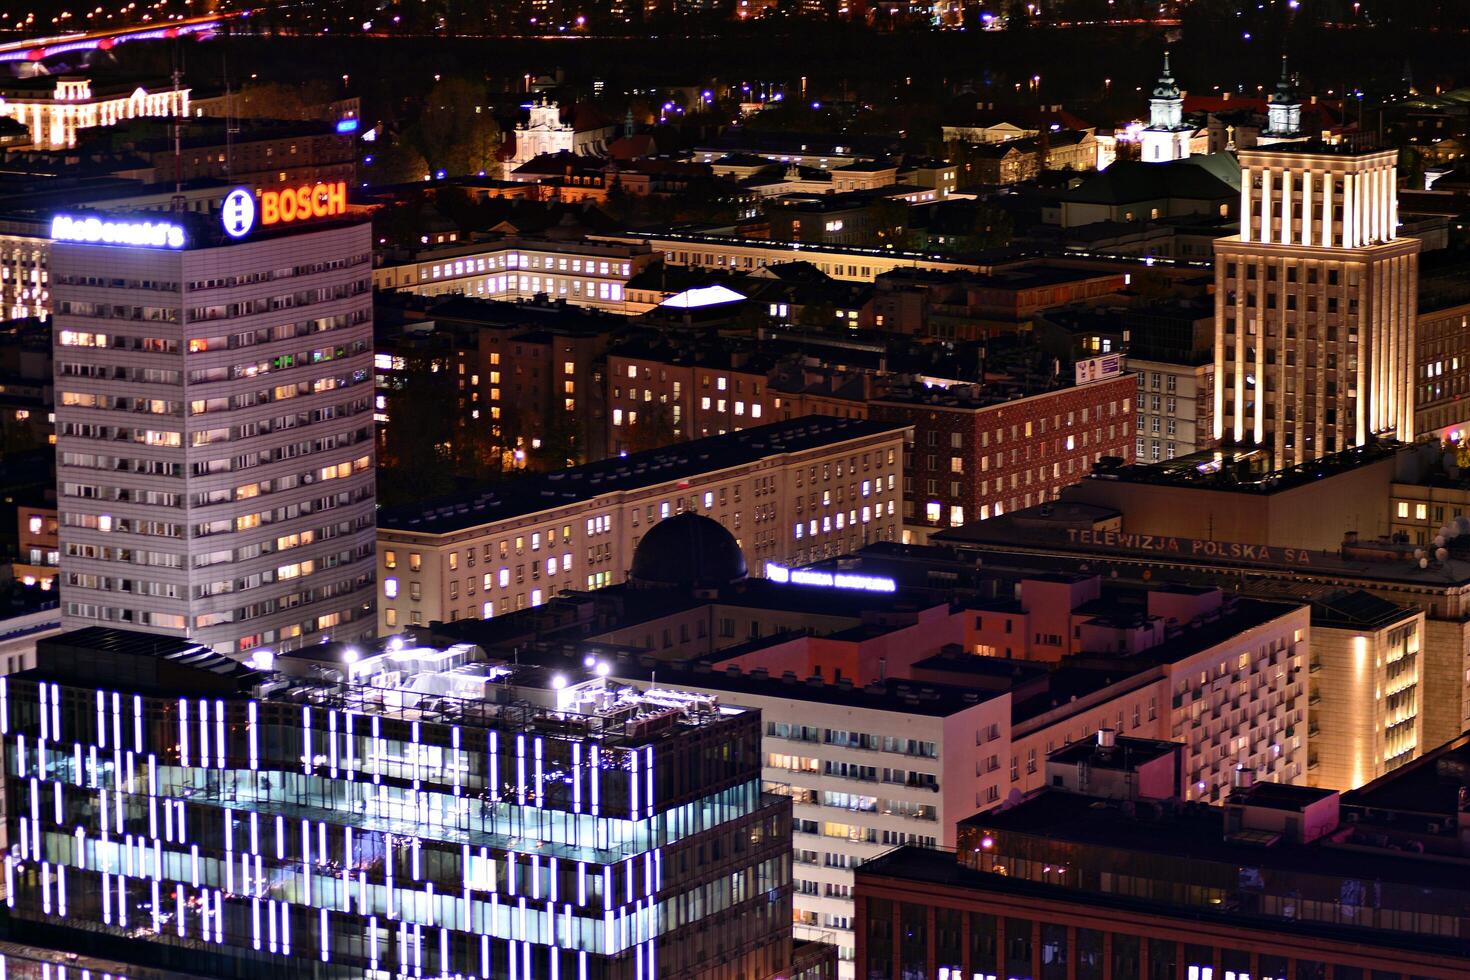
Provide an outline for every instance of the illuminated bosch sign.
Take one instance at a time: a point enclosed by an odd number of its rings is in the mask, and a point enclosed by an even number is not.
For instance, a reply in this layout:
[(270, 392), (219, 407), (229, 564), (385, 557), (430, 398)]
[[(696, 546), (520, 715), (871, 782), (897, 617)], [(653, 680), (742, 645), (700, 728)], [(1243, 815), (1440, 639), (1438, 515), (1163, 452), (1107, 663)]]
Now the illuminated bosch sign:
[(773, 562), (765, 562), (765, 578), (777, 583), (883, 593), (893, 593), (897, 591), (896, 581), (891, 578), (843, 572), (833, 572), (811, 569), (791, 569)]
[(118, 220), (92, 216), (84, 217), (58, 215), (52, 218), (51, 238), (55, 241), (118, 246), (178, 249), (183, 248), (186, 241), (184, 229), (180, 225), (165, 221)]
[(238, 187), (231, 190), (222, 203), (221, 220), (224, 231), (229, 237), (237, 239), (244, 237), (254, 228), (256, 220), (256, 204), (254, 194), (249, 188)]
[(345, 214), (347, 209), (345, 180), (279, 189), (261, 190), (258, 203), (258, 224), (267, 227)]

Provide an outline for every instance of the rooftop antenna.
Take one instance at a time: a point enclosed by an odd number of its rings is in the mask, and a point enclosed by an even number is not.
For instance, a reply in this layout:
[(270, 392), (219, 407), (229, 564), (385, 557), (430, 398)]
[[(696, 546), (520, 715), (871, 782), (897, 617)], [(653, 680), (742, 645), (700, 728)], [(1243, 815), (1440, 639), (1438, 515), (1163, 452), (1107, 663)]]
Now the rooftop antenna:
[(176, 213), (184, 210), (184, 199), (182, 193), (182, 170), (181, 137), (182, 119), (178, 111), (182, 72), (180, 42), (176, 39), (173, 47), (172, 68), (172, 103), (175, 113), (173, 119), (172, 133), (175, 170), (175, 185), (171, 208)]
[(226, 127), (225, 132), (226, 144), (225, 167), (225, 175), (227, 179), (232, 178), (233, 168), (233, 139), (239, 129), (237, 120), (233, 110), (233, 102), (234, 94), (231, 86), (227, 58), (227, 50), (222, 50), (221, 55), (222, 70), (225, 94)]

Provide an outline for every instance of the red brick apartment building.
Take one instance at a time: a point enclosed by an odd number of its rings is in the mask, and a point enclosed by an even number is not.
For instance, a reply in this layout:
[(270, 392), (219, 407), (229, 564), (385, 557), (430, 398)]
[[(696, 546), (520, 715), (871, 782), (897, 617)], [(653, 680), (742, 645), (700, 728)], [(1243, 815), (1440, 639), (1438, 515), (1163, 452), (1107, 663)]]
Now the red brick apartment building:
[(1104, 455), (1132, 460), (1136, 380), (1130, 374), (1090, 383), (1041, 390), (1016, 383), (954, 386), (946, 389), (917, 387), (875, 400), (870, 407), (870, 418), (913, 425), (913, 439), (905, 465), (904, 505), (906, 533), (922, 535), (935, 530), (989, 518), (1056, 499), (1062, 488), (1082, 480)]

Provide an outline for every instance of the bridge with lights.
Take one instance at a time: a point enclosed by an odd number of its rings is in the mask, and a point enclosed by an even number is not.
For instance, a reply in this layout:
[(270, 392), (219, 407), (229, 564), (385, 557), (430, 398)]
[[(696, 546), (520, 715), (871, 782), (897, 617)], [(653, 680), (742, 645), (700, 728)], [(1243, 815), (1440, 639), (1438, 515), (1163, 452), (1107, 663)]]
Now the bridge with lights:
[(127, 42), (146, 40), (167, 40), (186, 37), (207, 38), (223, 27), (228, 21), (246, 16), (242, 11), (189, 18), (154, 24), (0, 42), (0, 62), (37, 62), (63, 54), (96, 50), (105, 51)]

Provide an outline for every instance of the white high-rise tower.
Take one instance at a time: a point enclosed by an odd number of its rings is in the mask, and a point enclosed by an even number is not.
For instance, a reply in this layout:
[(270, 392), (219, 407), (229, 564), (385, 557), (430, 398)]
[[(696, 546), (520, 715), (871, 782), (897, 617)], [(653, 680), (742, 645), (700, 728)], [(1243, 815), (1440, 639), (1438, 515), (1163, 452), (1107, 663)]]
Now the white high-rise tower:
[(1142, 132), (1142, 158), (1144, 162), (1164, 162), (1183, 159), (1190, 155), (1190, 139), (1192, 128), (1184, 123), (1182, 115), (1183, 103), (1182, 94), (1170, 69), (1169, 56), (1165, 51), (1163, 70), (1150, 97), (1150, 125)]
[(372, 240), (370, 224), (348, 212), (345, 182), (330, 185), (232, 190), (218, 219), (191, 213), (57, 215), (52, 226), (57, 452), (64, 627), (103, 625), (188, 638), (229, 654), (268, 646), (279, 651), (327, 639), (358, 640), (375, 634), (375, 478), (373, 428)]

